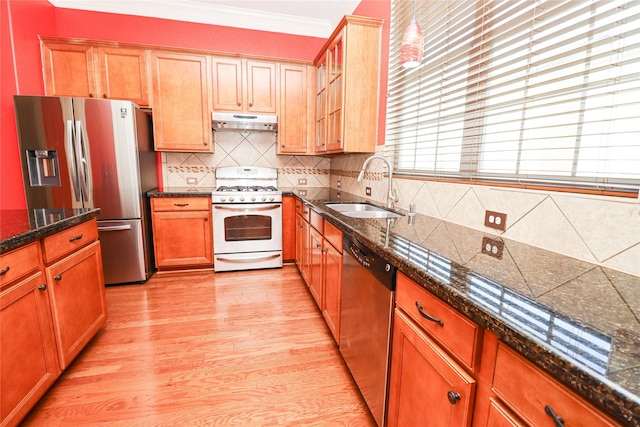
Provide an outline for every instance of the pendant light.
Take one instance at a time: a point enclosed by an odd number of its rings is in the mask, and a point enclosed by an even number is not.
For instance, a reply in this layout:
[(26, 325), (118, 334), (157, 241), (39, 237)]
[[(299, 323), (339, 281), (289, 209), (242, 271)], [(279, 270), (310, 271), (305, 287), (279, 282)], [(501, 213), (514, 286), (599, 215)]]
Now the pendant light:
[(423, 50), (423, 37), (422, 30), (415, 17), (416, 5), (416, 0), (413, 1), (413, 16), (411, 21), (404, 33), (402, 41), (400, 53), (401, 53), (401, 63), (404, 68), (414, 68), (420, 65), (422, 61), (424, 51)]

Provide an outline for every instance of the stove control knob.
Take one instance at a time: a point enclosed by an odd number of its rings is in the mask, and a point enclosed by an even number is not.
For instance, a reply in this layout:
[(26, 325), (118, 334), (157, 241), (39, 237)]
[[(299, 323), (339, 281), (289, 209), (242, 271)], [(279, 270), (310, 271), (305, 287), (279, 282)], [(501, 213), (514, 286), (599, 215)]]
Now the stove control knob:
[(220, 200), (221, 202), (225, 202), (226, 201), (226, 197), (221, 197)]
[(266, 201), (267, 197), (266, 199), (266, 196), (262, 196), (262, 201)]
[(251, 201), (256, 201), (256, 197), (254, 196), (252, 196), (251, 199)]
[(229, 197), (229, 202), (233, 202), (234, 200), (234, 198), (233, 197)]
[(274, 197), (270, 197), (269, 200), (271, 202), (275, 201), (274, 200)]
[(242, 203), (245, 199), (244, 196), (240, 196), (240, 200)]

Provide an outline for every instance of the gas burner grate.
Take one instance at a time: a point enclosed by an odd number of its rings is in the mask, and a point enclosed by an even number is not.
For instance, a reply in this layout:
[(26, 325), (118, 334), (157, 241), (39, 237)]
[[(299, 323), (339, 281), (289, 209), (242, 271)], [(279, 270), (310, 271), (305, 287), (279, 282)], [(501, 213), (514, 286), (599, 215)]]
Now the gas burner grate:
[(221, 186), (217, 188), (217, 191), (222, 192), (248, 192), (269, 191), (277, 191), (276, 187), (270, 186)]

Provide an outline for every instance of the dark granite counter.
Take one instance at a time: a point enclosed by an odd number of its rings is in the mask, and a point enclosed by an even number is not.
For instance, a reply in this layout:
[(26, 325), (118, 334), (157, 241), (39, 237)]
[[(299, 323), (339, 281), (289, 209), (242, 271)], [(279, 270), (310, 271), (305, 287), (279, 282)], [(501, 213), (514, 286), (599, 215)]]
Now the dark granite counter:
[(191, 187), (169, 187), (162, 190), (155, 189), (146, 193), (147, 197), (206, 197), (211, 196), (212, 192), (215, 191), (215, 187), (205, 187), (199, 188)]
[(284, 194), (294, 194), (343, 231), (352, 235), (385, 257), (403, 273), (511, 346), (544, 370), (625, 424), (633, 426), (640, 426), (640, 278), (599, 266), (424, 215), (406, 216), (392, 220), (382, 219), (359, 219), (347, 217), (325, 206), (325, 202), (365, 201), (360, 197), (334, 190), (305, 188), (302, 196), (298, 190), (285, 189)]
[(32, 211), (26, 210), (4, 210), (0, 211), (0, 253), (4, 253), (18, 248), (34, 241), (87, 221), (99, 215), (100, 209), (87, 208), (89, 209), (36, 209)]

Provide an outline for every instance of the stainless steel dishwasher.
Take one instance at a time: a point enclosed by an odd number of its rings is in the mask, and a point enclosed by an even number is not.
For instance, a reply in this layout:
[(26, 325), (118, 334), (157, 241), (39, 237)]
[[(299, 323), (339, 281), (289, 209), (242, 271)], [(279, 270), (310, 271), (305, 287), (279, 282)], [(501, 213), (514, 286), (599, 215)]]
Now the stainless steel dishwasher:
[(351, 236), (345, 235), (343, 239), (344, 256), (343, 261), (340, 330), (340, 351), (368, 406), (378, 426), (382, 427), (385, 423), (390, 345), (390, 335), (395, 286), (396, 268)]

